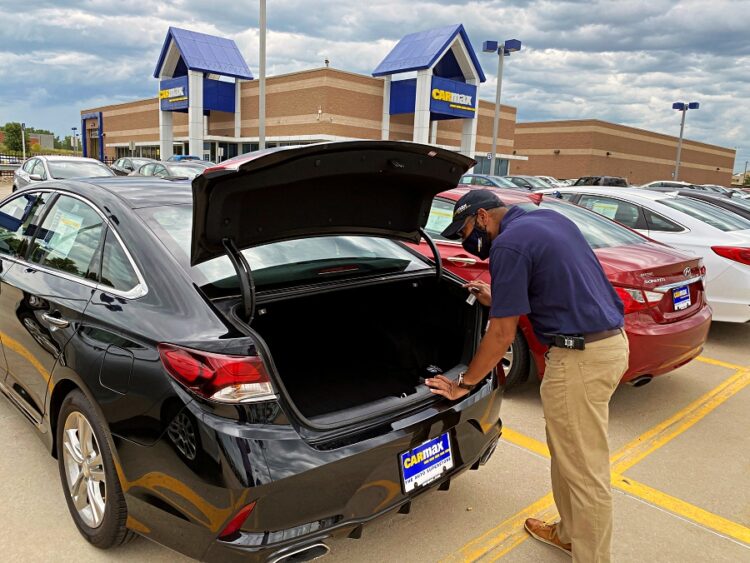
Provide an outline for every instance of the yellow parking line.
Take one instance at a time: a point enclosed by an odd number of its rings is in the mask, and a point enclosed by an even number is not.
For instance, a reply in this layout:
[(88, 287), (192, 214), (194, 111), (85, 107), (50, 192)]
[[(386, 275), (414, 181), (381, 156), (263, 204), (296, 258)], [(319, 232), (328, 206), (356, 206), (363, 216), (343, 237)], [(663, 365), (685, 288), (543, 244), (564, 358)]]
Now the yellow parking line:
[[(719, 385), (685, 407), (663, 422), (628, 443), (611, 456), (614, 474), (619, 478), (622, 473), (689, 428), (750, 383), (750, 370), (742, 368)], [(523, 529), (523, 523), (526, 518), (536, 518), (546, 522), (557, 517), (551, 492), (467, 544), (443, 561), (449, 562), (462, 561), (474, 561), (489, 554), (488, 560), (494, 561), (514, 549), (529, 537)], [(549, 457), (547, 446), (541, 442), (505, 427), (503, 431), (503, 439), (538, 455)], [(705, 526), (717, 529), (704, 523), (709, 521), (718, 526), (718, 522), (706, 517), (712, 513), (698, 514), (699, 508), (693, 507), (693, 511), (686, 514), (674, 512), (697, 522), (696, 518), (702, 518)], [(664, 503), (667, 495), (662, 496), (640, 497), (659, 506), (652, 498)], [(693, 506), (675, 499), (670, 506), (680, 508)], [(629, 493), (639, 496), (636, 491), (646, 491), (645, 484), (643, 489), (631, 487)], [(719, 365), (719, 360), (704, 358), (705, 362)], [(731, 363), (720, 367), (733, 367)]]
[(750, 384), (750, 370), (740, 370), (721, 384), (681, 410), (665, 421), (631, 442), (623, 448), (612, 458), (614, 472), (619, 474), (623, 473), (647, 456), (688, 429), (727, 400)]
[(743, 366), (729, 363), (719, 360), (702, 356), (699, 356), (694, 359), (697, 361), (708, 364), (734, 370), (743, 370), (748, 369), (748, 366)]
[(443, 560), (446, 563), (475, 561), (492, 550), (498, 550), (494, 555), (498, 552), (506, 553), (521, 543), (526, 539), (526, 535), (523, 531), (523, 523), (528, 517), (553, 518), (557, 515), (551, 491), (546, 495), (493, 528), (487, 531), (464, 546), (460, 550)]
[(522, 448), (547, 458), (551, 457), (547, 445), (533, 438), (524, 435), (504, 426), (501, 438)]
[(685, 518), (725, 536), (750, 545), (750, 528), (744, 526), (693, 505), (624, 476), (612, 473), (612, 485), (618, 489), (648, 502), (656, 506), (663, 508), (672, 513)]

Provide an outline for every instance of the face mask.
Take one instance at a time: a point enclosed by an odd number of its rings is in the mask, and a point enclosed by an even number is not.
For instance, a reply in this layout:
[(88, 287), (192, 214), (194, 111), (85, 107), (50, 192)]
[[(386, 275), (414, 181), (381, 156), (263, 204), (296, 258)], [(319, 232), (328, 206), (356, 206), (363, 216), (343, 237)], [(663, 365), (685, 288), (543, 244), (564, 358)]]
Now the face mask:
[(489, 258), (491, 242), (487, 231), (479, 226), (476, 222), (471, 234), (462, 242), (462, 247), (469, 253), (483, 260)]

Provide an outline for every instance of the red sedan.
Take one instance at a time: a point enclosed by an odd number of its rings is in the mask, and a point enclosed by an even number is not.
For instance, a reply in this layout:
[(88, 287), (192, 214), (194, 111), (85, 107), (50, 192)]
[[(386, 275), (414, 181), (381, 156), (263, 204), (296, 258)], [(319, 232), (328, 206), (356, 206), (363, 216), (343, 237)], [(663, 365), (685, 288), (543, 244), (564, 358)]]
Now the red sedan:
[[(653, 377), (672, 371), (699, 355), (706, 340), (711, 320), (711, 310), (705, 298), (702, 278), (705, 271), (700, 258), (689, 256), (647, 238), (615, 222), (577, 206), (555, 199), (540, 200), (539, 194), (525, 194), (510, 190), (494, 189), (505, 205), (521, 205), (529, 209), (539, 206), (560, 212), (576, 223), (599, 259), (607, 276), (624, 302), (625, 310), (625, 327), (630, 343), (629, 367), (622, 380), (638, 386), (648, 383)], [(451, 221), (455, 203), (470, 187), (460, 187), (437, 195), (433, 202), (426, 230), (435, 239), (446, 269), (467, 280), (479, 279), (490, 282), (488, 263), (466, 253), (459, 242), (442, 239), (440, 233)], [(548, 347), (538, 341), (526, 316), (519, 320), (519, 333), (503, 361), (507, 388), (527, 378), (529, 373), (535, 372), (542, 378), (545, 367), (544, 354)], [(433, 257), (429, 247), (423, 242), (417, 249), (426, 256)]]

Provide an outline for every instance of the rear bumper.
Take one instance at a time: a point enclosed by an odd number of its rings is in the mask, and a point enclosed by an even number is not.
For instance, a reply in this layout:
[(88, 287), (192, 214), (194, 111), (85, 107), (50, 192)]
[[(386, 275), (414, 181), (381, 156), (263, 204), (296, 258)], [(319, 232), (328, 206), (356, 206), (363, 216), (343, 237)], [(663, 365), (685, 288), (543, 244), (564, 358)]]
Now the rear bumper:
[[(361, 533), (360, 526), (388, 512), (408, 506), (413, 498), (447, 483), (464, 470), (477, 466), (492, 452), (500, 433), (500, 392), (488, 384), (457, 404), (440, 402), (390, 424), (390, 428), (361, 441), (312, 447), (290, 426), (240, 424), (207, 414), (192, 402), (188, 407), (200, 441), (196, 460), (186, 460), (166, 435), (150, 449), (130, 443), (118, 445), (123, 486), (128, 503), (130, 527), (143, 535), (194, 558), (209, 561), (269, 561), (304, 546), (338, 536)], [(399, 454), (446, 432), (450, 433), (455, 467), (428, 486), (405, 495), (401, 483)], [(217, 537), (238, 511), (254, 501), (255, 507), (239, 532), (224, 540)]]
[(625, 327), (630, 345), (629, 367), (621, 381), (626, 382), (642, 375), (658, 376), (671, 371), (687, 363), (700, 354), (706, 341), (713, 313), (708, 305), (703, 308), (688, 318), (670, 324), (656, 324), (649, 316), (637, 313), (626, 315)]

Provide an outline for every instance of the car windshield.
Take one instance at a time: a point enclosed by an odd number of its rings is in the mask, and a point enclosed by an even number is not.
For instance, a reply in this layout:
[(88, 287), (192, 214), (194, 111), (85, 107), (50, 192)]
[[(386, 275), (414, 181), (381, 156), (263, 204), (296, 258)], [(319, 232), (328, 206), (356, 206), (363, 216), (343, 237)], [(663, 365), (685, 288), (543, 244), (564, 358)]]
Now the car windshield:
[(510, 188), (513, 189), (517, 189), (518, 186), (512, 182), (512, 181), (505, 177), (493, 176), (492, 178), (495, 183), (500, 187)]
[(539, 178), (535, 177), (526, 177), (525, 179), (533, 186), (540, 189), (544, 189), (552, 187), (551, 184)]
[(204, 167), (185, 165), (171, 165), (167, 168), (171, 176), (175, 176), (184, 177), (192, 180), (194, 178), (203, 171)]
[(674, 198), (658, 200), (661, 204), (686, 214), (702, 222), (712, 226), (725, 232), (741, 230), (750, 230), (750, 221), (732, 212), (699, 200), (678, 196)]
[(578, 226), (587, 242), (593, 249), (606, 248), (646, 243), (647, 239), (614, 222), (603, 217), (596, 213), (573, 205), (545, 199), (539, 206), (544, 209), (551, 209), (564, 215)]
[(113, 176), (114, 174), (110, 169), (102, 164), (95, 162), (48, 160), (48, 168), (53, 179), (61, 179)]
[(139, 158), (132, 158), (131, 160), (133, 164), (135, 169), (136, 169), (148, 163), (152, 162), (153, 161), (149, 159)]
[[(364, 236), (321, 236), (271, 243), (247, 249), (242, 251), (252, 270), (253, 278), (258, 288), (269, 289), (332, 280), (347, 277), (362, 276), (429, 269), (429, 265), (406, 248), (391, 240)], [(189, 266), (190, 247), (192, 236), (192, 205), (180, 205), (138, 209), (139, 213), (174, 256), (186, 267), (194, 280), (211, 297), (236, 294), (239, 284), (235, 270), (226, 256), (218, 257), (193, 267)]]

